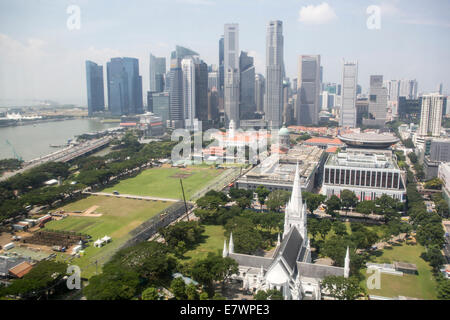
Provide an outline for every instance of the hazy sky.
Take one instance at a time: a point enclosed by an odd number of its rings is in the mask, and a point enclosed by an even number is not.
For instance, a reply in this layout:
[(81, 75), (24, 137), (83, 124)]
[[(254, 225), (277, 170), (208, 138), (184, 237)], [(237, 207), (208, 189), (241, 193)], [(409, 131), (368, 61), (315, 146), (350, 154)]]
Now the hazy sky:
[[(148, 91), (148, 72), (149, 54), (168, 57), (177, 43), (197, 51), (208, 64), (218, 64), (218, 43), (225, 23), (239, 23), (240, 49), (254, 56), (257, 72), (265, 74), (265, 46), (266, 26), (269, 20), (283, 20), (284, 56), (287, 75), (292, 79), (297, 77), (297, 57), (301, 54), (320, 54), (324, 71), (324, 81), (340, 82), (342, 59), (359, 61), (359, 82), (366, 92), (370, 74), (382, 74), (385, 79), (415, 78), (419, 81), (419, 92), (435, 91), (441, 81), (447, 93), (450, 85), (449, 23), (450, 0), (400, 0), (396, 1), (334, 0), (319, 1), (281, 0), (161, 0), (0, 0), (0, 105), (28, 102), (33, 99), (51, 99), (63, 103), (86, 104), (85, 60), (92, 60), (106, 67), (106, 62), (112, 57), (125, 56), (138, 58), (143, 79), (143, 92)], [(373, 4), (381, 8), (381, 29), (369, 29), (366, 24), (369, 17), (365, 10)], [(80, 7), (80, 29), (70, 30), (67, 26), (69, 15), (66, 10), (72, 4)], [(106, 91), (106, 70), (104, 70), (105, 84)]]

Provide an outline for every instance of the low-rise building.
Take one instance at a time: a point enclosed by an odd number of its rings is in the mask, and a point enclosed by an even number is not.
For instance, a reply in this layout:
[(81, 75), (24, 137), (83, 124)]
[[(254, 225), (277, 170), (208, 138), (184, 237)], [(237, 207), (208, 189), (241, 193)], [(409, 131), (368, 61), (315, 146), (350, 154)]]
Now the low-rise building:
[(285, 154), (273, 154), (261, 162), (261, 163), (237, 180), (236, 185), (239, 188), (254, 190), (259, 186), (265, 186), (269, 191), (278, 190), (282, 190), (291, 191), (294, 179), (296, 164), (299, 163), (300, 181), (301, 187), (303, 191), (310, 191), (318, 184), (321, 177), (322, 168), (327, 156), (323, 149), (315, 146), (296, 145)]
[(373, 200), (385, 194), (390, 196), (403, 202), (406, 200), (406, 190), (405, 175), (403, 171), (399, 169), (394, 155), (391, 150), (347, 148), (345, 151), (330, 155), (325, 165), (323, 183), (323, 190), (328, 198), (334, 195), (340, 197), (341, 192), (346, 189), (354, 192), (360, 201), (365, 200)]

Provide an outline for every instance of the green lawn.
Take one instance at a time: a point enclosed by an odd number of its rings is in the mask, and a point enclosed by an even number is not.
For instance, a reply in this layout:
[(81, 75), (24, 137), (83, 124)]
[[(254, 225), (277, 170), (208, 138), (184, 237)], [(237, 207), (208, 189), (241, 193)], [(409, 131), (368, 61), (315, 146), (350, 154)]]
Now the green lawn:
[[(205, 227), (205, 231), (203, 234), (205, 237), (205, 241), (200, 244), (196, 248), (185, 253), (185, 256), (191, 259), (201, 259), (206, 257), (209, 252), (217, 253), (222, 254), (225, 236), (224, 235), (224, 228), (220, 225), (207, 225), (203, 227)], [(227, 240), (227, 246), (228, 244), (228, 238)]]
[[(381, 288), (377, 289), (367, 290), (369, 294), (390, 297), (396, 297), (400, 295), (410, 297), (425, 299), (436, 299), (436, 283), (432, 275), (432, 270), (426, 261), (420, 258), (420, 254), (425, 251), (424, 247), (420, 245), (408, 245), (404, 244), (400, 246), (393, 246), (392, 249), (384, 249), (381, 256), (375, 258), (374, 263), (393, 263), (393, 261), (407, 262), (416, 264), (418, 271), (418, 275), (412, 275), (406, 274), (400, 276), (381, 274)], [(366, 269), (361, 270), (366, 278), (372, 274), (366, 274)], [(361, 284), (366, 288), (366, 280)]]
[(141, 173), (136, 177), (123, 180), (112, 187), (103, 190), (103, 192), (110, 192), (117, 191), (124, 194), (128, 194), (144, 196), (149, 196), (178, 199), (183, 199), (179, 178), (183, 178), (183, 185), (187, 200), (198, 191), (207, 186), (209, 182), (221, 174), (223, 170), (202, 166), (193, 166), (186, 168), (154, 168), (146, 170)]
[[(73, 259), (71, 263), (79, 266), (82, 270), (82, 277), (88, 278), (95, 274), (96, 269), (95, 262), (97, 259), (100, 272), (101, 266), (115, 251), (118, 248), (130, 238), (129, 232), (171, 204), (158, 201), (145, 201), (111, 197), (96, 196), (92, 196), (60, 208), (68, 212), (79, 211), (83, 211), (95, 205), (100, 207), (95, 211), (103, 215), (99, 217), (77, 217), (71, 216), (58, 221), (52, 221), (46, 224), (46, 229), (73, 231), (90, 235), (93, 241), (106, 235), (112, 237), (112, 242), (101, 248), (94, 248), (92, 244), (85, 249), (85, 253), (83, 257)], [(69, 258), (69, 254), (58, 254), (57, 259), (64, 260)]]

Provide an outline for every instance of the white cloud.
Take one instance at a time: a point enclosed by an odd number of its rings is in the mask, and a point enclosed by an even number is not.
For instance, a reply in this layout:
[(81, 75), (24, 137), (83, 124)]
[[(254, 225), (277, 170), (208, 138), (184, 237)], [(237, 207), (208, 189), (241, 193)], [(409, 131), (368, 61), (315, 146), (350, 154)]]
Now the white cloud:
[(332, 7), (331, 7), (325, 2), (317, 6), (311, 5), (305, 6), (300, 9), (298, 21), (308, 25), (314, 25), (325, 24), (333, 21), (337, 19), (337, 17)]
[(213, 1), (209, 0), (178, 0), (179, 3), (181, 3), (193, 5), (214, 5), (215, 3)]

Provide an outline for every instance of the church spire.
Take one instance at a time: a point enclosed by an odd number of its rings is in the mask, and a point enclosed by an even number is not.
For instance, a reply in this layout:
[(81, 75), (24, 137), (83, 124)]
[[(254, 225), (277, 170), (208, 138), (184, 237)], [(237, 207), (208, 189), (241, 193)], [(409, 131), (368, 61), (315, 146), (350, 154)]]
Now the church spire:
[(349, 277), (350, 269), (350, 262), (349, 247), (347, 247), (346, 255), (345, 259), (344, 272), (344, 277), (347, 278)]
[(229, 252), (230, 254), (234, 253), (234, 244), (233, 239), (232, 232), (230, 233), (229, 248)]
[(302, 206), (302, 198), (300, 182), (299, 165), (297, 160), (295, 175), (294, 174), (294, 179), (292, 191), (291, 198), (289, 202), (289, 206), (292, 211), (298, 214), (301, 214)]
[(226, 239), (224, 239), (224, 243), (223, 254), (223, 258), (227, 257), (228, 255), (228, 251), (226, 241)]

